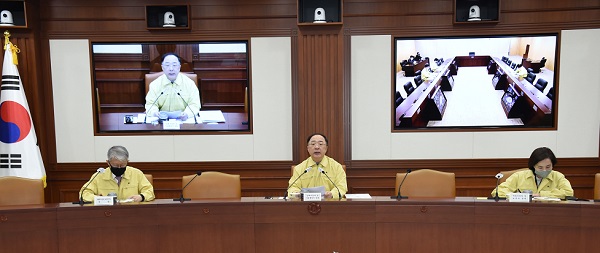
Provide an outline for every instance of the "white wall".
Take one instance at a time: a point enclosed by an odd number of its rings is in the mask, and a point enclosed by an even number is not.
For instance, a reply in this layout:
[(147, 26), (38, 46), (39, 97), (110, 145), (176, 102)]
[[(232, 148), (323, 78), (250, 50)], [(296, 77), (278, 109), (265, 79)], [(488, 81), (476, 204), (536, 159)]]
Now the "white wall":
[[(356, 160), (403, 159), (518, 158), (528, 157), (531, 151), (538, 146), (549, 146), (560, 157), (597, 157), (600, 125), (600, 75), (596, 74), (600, 66), (600, 62), (591, 59), (600, 58), (600, 52), (595, 42), (600, 41), (600, 29), (562, 31), (561, 38), (559, 85), (558, 129), (554, 131), (460, 132), (414, 133), (392, 133), (391, 110), (391, 60), (393, 38), (388, 35), (352, 37), (351, 75), (352, 157)], [(166, 161), (231, 161), (292, 160), (291, 79), (291, 39), (287, 38), (255, 38), (251, 39), (252, 98), (254, 133), (241, 135), (191, 135), (139, 136), (94, 136), (91, 99), (92, 91), (88, 40), (50, 40), (50, 46), (58, 162), (100, 162), (105, 160), (105, 152), (111, 145), (125, 145), (131, 151), (131, 160), (139, 162)]]
[(600, 39), (600, 29), (589, 30), (569, 30), (561, 32), (560, 67), (558, 89), (558, 126), (556, 131), (514, 131), (492, 132), (426, 132), (392, 133), (391, 88), (391, 60), (393, 38), (389, 35), (365, 36), (353, 36), (351, 40), (351, 96), (352, 160), (403, 159), (457, 159), (480, 158), (528, 158), (533, 149), (540, 146), (548, 146), (560, 157), (598, 157), (600, 121), (600, 77), (597, 73), (600, 68), (600, 62), (596, 61), (600, 56), (597, 43)]
[(101, 162), (106, 160), (106, 152), (111, 145), (125, 145), (131, 153), (130, 160), (135, 162), (206, 161), (292, 160), (292, 135), (291, 74), (291, 38), (252, 38), (250, 42), (251, 51), (253, 127), (253, 134), (211, 135), (173, 135), (151, 136), (94, 136), (93, 126), (92, 87), (92, 77), (90, 63), (89, 40), (50, 40), (50, 49), (56, 134), (57, 161), (61, 163), (78, 162)]

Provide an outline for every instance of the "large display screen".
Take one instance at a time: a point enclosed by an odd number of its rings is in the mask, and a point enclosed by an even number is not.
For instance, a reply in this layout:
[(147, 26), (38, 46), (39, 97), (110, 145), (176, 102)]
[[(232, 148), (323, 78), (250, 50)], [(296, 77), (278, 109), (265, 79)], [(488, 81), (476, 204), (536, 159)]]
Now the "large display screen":
[[(557, 80), (559, 34), (534, 34), (527, 35), (444, 37), (395, 38), (394, 77), (392, 105), (393, 130), (438, 129), (549, 129), (556, 129), (556, 116), (558, 85)], [(434, 94), (440, 86), (446, 101), (444, 105), (439, 103), (440, 94)]]
[[(181, 131), (236, 131), (249, 132), (251, 127), (249, 95), (250, 89), (249, 74), (248, 41), (222, 41), (220, 42), (193, 42), (119, 43), (95, 42), (91, 43), (94, 80), (96, 133), (135, 132), (149, 132), (170, 134)], [(174, 53), (179, 56), (179, 61), (164, 63), (162, 57), (168, 53)], [(169, 82), (165, 68), (169, 71), (179, 70), (179, 79)]]

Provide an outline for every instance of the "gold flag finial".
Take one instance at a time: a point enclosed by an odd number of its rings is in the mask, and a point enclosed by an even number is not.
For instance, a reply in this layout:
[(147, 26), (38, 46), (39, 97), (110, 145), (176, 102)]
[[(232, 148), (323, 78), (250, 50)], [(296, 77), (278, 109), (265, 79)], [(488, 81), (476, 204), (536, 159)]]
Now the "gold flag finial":
[(9, 31), (7, 29), (4, 33), (5, 41), (4, 45), (4, 49), (6, 49), (6, 46), (10, 43), (9, 38), (11, 36)]

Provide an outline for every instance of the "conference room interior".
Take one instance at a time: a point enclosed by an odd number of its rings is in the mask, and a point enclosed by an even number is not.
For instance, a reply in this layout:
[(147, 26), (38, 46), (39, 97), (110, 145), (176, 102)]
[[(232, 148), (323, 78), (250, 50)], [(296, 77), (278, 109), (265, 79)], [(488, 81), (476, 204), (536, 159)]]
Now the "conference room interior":
[[(313, 7), (302, 9), (301, 4), (319, 4), (314, 0), (216, 1), (131, 1), (24, 0), (0, 2), (1, 10), (7, 2), (24, 5), (25, 23), (5, 28), (20, 51), (18, 68), (46, 170), (45, 206), (0, 206), (0, 251), (14, 252), (178, 251), (239, 252), (396, 252), (400, 249), (417, 252), (514, 252), (530, 250), (591, 252), (599, 231), (597, 203), (585, 201), (563, 201), (559, 203), (511, 203), (486, 199), (497, 183), (496, 173), (525, 168), (532, 149), (549, 146), (559, 158), (555, 169), (565, 174), (579, 199), (594, 200), (595, 175), (600, 172), (600, 115), (599, 86), (600, 53), (596, 46), (600, 36), (600, 3), (589, 1), (561, 1), (557, 2), (497, 1), (497, 21), (456, 22), (457, 2), (470, 6), (467, 0), (439, 1), (336, 1), (334, 8), (326, 5), (327, 23), (312, 23)], [(485, 100), (495, 100), (494, 110), (501, 111), (500, 99), (507, 89), (495, 90), (492, 84), (493, 75), (487, 72), (490, 59), (513, 78), (503, 57), (522, 64), (524, 51), (492, 54), (476, 49), (450, 55), (410, 49), (405, 55), (396, 55), (396, 38), (523, 36), (556, 34), (556, 53), (538, 54), (532, 44), (528, 58), (534, 63), (544, 57), (549, 60), (536, 76), (549, 82), (541, 94), (545, 96), (556, 86), (551, 120), (545, 120), (543, 129), (524, 127), (489, 129), (435, 127), (445, 120), (430, 121), (432, 129), (395, 130), (395, 90), (406, 99), (403, 83), (415, 81), (397, 69), (398, 60), (419, 53), (433, 64), (435, 58), (443, 58), (442, 69), (461, 57), (488, 57), (485, 66), (458, 67), (452, 92), (431, 85), (428, 91), (442, 93), (448, 100), (444, 119), (455, 114), (462, 96), (474, 97), (461, 91), (473, 72), (485, 93)], [(248, 115), (238, 121), (241, 130), (188, 131), (98, 132), (98, 113), (142, 113), (144, 75), (153, 71), (149, 63), (158, 58), (158, 53), (143, 59), (144, 64), (130, 65), (135, 57), (106, 59), (124, 64), (105, 70), (98, 97), (92, 44), (99, 43), (146, 43), (164, 45), (219, 41), (247, 42), (247, 65), (236, 69), (216, 69), (220, 72), (244, 74), (219, 80), (207, 76), (211, 91), (228, 93), (225, 101), (213, 100), (208, 108)], [(290, 179), (290, 168), (307, 158), (306, 138), (317, 131), (329, 137), (328, 156), (346, 166), (349, 193), (369, 193), (374, 199), (310, 202), (281, 200)], [(157, 200), (140, 205), (76, 206), (79, 190), (99, 167), (106, 167), (106, 149), (121, 144), (130, 150), (130, 165), (152, 176)], [(455, 199), (390, 199), (397, 190), (397, 175), (407, 172), (428, 169), (455, 174)], [(214, 171), (240, 176), (241, 198), (233, 200), (194, 200), (183, 203), (171, 200), (181, 195), (183, 178), (199, 171)], [(187, 15), (187, 26), (171, 28), (154, 25), (147, 15), (171, 6)], [(215, 66), (201, 66), (192, 51), (184, 57), (193, 63), (189, 70), (201, 76)], [(316, 243), (309, 233), (327, 234), (326, 240)], [(512, 243), (498, 239), (516, 233)], [(514, 79), (514, 83), (531, 84), (526, 80)]]
[[(555, 73), (556, 36), (539, 36), (534, 37), (522, 36), (512, 36), (489, 38), (460, 37), (456, 38), (428, 38), (408, 39), (400, 38), (396, 39), (396, 68), (394, 105), (396, 109), (402, 103), (415, 103), (407, 100), (408, 92), (419, 89), (425, 90), (427, 85), (436, 82), (440, 75), (446, 75), (450, 86), (443, 88), (443, 95), (447, 101), (441, 119), (430, 119), (421, 127), (488, 128), (496, 128), (506, 126), (520, 126), (553, 127), (549, 125), (531, 123), (526, 125), (521, 117), (510, 116), (503, 109), (501, 101), (506, 92), (505, 88), (497, 87), (493, 80), (497, 69), (522, 83), (528, 91), (537, 87), (543, 96), (552, 97), (556, 91), (554, 79)], [(490, 55), (490, 62), (481, 61), (477, 64), (467, 63), (467, 67), (453, 64), (456, 56), (464, 56), (472, 59)], [(519, 77), (516, 72), (519, 66), (525, 64), (528, 76)], [(422, 72), (428, 70), (426, 74), (431, 80), (426, 80), (420, 76)], [(404, 111), (397, 111), (394, 116), (398, 120)], [(531, 62), (538, 64), (538, 68), (531, 68)], [(535, 86), (537, 82), (543, 83), (545, 86)], [(550, 107), (550, 113), (554, 107), (551, 100)], [(540, 65), (541, 59), (545, 59), (544, 64)], [(398, 124), (395, 129), (403, 129)], [(419, 57), (418, 61), (414, 60), (415, 56)]]
[[(596, 123), (583, 123), (594, 119), (580, 110), (578, 104), (595, 105), (594, 99), (585, 99), (595, 92), (578, 93), (578, 98), (560, 96), (580, 89), (593, 91), (594, 87), (574, 80), (584, 76), (594, 82), (593, 68), (595, 63), (579, 64), (578, 49), (595, 34), (594, 26), (571, 22), (568, 16), (556, 15), (554, 20), (548, 17), (533, 25), (510, 19), (485, 27), (467, 24), (455, 25), (446, 21), (443, 15), (431, 15), (447, 26), (428, 25), (437, 30), (426, 32), (415, 21), (403, 22), (402, 31), (386, 21), (379, 21), (382, 30), (376, 34), (359, 21), (376, 17), (353, 3), (345, 3), (343, 10), (362, 14), (344, 18), (342, 25), (311, 26), (299, 25), (296, 14), (261, 27), (246, 23), (248, 16), (232, 16), (226, 24), (213, 24), (210, 29), (201, 24), (216, 20), (202, 15), (207, 8), (216, 14), (231, 15), (226, 11), (200, 3), (190, 4), (190, 29), (149, 29), (138, 18), (144, 18), (146, 4), (135, 4), (134, 19), (118, 25), (111, 24), (114, 16), (97, 14), (102, 22), (98, 26), (80, 22), (76, 17), (97, 7), (94, 3), (79, 4), (27, 1), (29, 28), (11, 29), (12, 41), (21, 51), (19, 68), (29, 102), (48, 176), (46, 200), (50, 203), (67, 202), (76, 199), (78, 189), (90, 176), (95, 168), (103, 166), (106, 148), (116, 144), (127, 146), (132, 154), (131, 164), (154, 176), (158, 198), (170, 198), (177, 195), (181, 176), (193, 174), (197, 169), (242, 175), (242, 196), (270, 196), (282, 194), (289, 178), (288, 167), (306, 158), (305, 137), (314, 132), (323, 132), (331, 141), (328, 155), (346, 165), (351, 193), (369, 193), (373, 195), (389, 195), (393, 192), (392, 179), (396, 173), (411, 169), (429, 168), (457, 173), (457, 194), (461, 196), (485, 196), (494, 184), (493, 175), (499, 171), (524, 167), (527, 154), (537, 146), (550, 146), (559, 155), (561, 168), (573, 180), (575, 190), (581, 197), (592, 198), (592, 176), (597, 169), (598, 145), (590, 143), (599, 133), (593, 129)], [(557, 48), (560, 58), (554, 59), (551, 54), (533, 55), (536, 49), (532, 45), (530, 59), (535, 60), (545, 57), (552, 60), (537, 76), (552, 81), (550, 65), (560, 66), (560, 88), (555, 126), (550, 130), (481, 132), (466, 130), (444, 132), (442, 139), (437, 133), (419, 132), (396, 133), (392, 129), (389, 99), (374, 99), (394, 96), (390, 88), (397, 80), (386, 80), (394, 59), (394, 38), (462, 36), (466, 34), (492, 37), (527, 34), (558, 34)], [(95, 94), (92, 67), (91, 43), (131, 43), (145, 40), (156, 43), (208, 41), (249, 41), (249, 109), (251, 132), (238, 133), (223, 131), (196, 134), (158, 133), (102, 135), (94, 133)], [(566, 27), (544, 27), (545, 22), (560, 20)], [(108, 4), (102, 8), (118, 13), (122, 7)], [(296, 11), (297, 2), (278, 3)], [(522, 52), (506, 55), (517, 63)], [(422, 51), (422, 55), (433, 59), (440, 56)], [(381, 43), (377, 49), (361, 41)], [(455, 80), (470, 67), (459, 68)], [(506, 147), (505, 140), (523, 145)], [(408, 17), (397, 12), (393, 17), (402, 20)], [(430, 153), (417, 152), (427, 147), (435, 149)], [(506, 27), (521, 26), (518, 31), (507, 31)], [(213, 32), (217, 30), (229, 31), (231, 36)], [(374, 1), (378, 7), (394, 4)], [(38, 37), (35, 32), (42, 27), (44, 36)], [(264, 13), (264, 19), (273, 20), (272, 14)], [(143, 79), (141, 75), (137, 80), (142, 91)], [(60, 18), (51, 10), (62, 10)], [(288, 36), (290, 31), (298, 32), (299, 36)], [(232, 22), (242, 22), (239, 26), (228, 26)], [(132, 84), (120, 86), (131, 91)], [(460, 142), (461, 149), (450, 148)], [(242, 106), (244, 101), (237, 99), (235, 103)], [(598, 21), (590, 16), (591, 24)], [(446, 94), (451, 100), (453, 91)], [(264, 145), (275, 147), (265, 150)]]

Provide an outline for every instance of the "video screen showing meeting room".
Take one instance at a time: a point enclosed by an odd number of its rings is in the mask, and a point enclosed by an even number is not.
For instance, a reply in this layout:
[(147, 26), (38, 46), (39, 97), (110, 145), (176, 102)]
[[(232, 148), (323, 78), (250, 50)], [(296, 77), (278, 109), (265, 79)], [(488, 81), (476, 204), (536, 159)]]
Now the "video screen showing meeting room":
[(395, 38), (395, 80), (393, 90), (393, 121), (395, 130), (422, 129), (517, 129), (528, 130), (555, 129), (557, 81), (556, 75), (558, 52), (557, 46), (558, 34), (544, 34), (540, 35), (520, 35), (485, 37), (403, 38)]
[[(135, 132), (171, 133), (175, 131), (236, 131), (247, 132), (251, 130), (249, 100), (249, 77), (248, 41), (223, 41), (221, 42), (170, 42), (148, 43), (109, 43), (105, 42), (91, 43), (94, 80), (94, 104), (96, 119), (96, 133)], [(163, 74), (169, 71), (179, 71), (177, 78), (169, 84), (170, 78)], [(162, 58), (166, 53), (174, 53), (180, 58), (174, 57), (166, 64)]]

